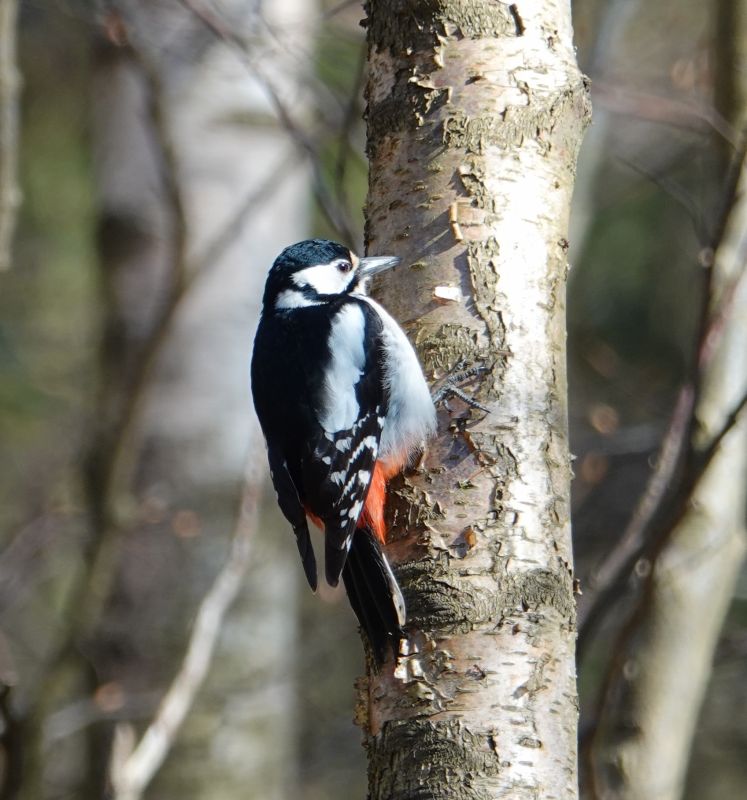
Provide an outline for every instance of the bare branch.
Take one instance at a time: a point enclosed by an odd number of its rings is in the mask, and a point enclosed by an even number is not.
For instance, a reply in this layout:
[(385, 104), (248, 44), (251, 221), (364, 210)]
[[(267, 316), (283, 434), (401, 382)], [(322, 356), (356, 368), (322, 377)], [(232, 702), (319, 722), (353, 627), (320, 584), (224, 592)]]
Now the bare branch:
[(247, 483), (228, 559), (200, 604), (182, 665), (174, 680), (166, 693), (154, 718), (139, 741), (127, 755), (131, 733), (130, 727), (118, 725), (115, 736), (120, 741), (113, 749), (112, 769), (113, 800), (138, 800), (162, 764), (171, 748), (199, 690), (205, 681), (225, 615), (237, 596), (249, 562), (250, 542), (256, 525), (259, 485), (251, 478)]
[(627, 577), (629, 565), (635, 562), (647, 529), (656, 515), (668, 491), (677, 469), (681, 465), (694, 406), (694, 391), (692, 386), (685, 386), (680, 392), (669, 427), (664, 437), (657, 461), (642, 495), (625, 530), (613, 549), (608, 553), (602, 563), (594, 570), (584, 591), (584, 601), (579, 608), (579, 636), (578, 649), (579, 661), (583, 658), (588, 640), (595, 630), (610, 602), (619, 595), (621, 585)]
[(20, 79), (16, 62), (17, 0), (0, 0), (0, 272), (9, 269), (12, 262), (12, 246), (18, 208), (21, 201), (21, 193), (18, 183), (17, 173), (18, 163), (18, 98)]
[(54, 518), (44, 513), (28, 521), (13, 537), (7, 546), (0, 554), (0, 607), (5, 613), (16, 601), (17, 603), (24, 591), (35, 588), (34, 572), (41, 560), (40, 556), (48, 551), (55, 539), (56, 527)]
[[(693, 460), (673, 493), (663, 494), (666, 487), (666, 475), (675, 467), (671, 455), (660, 457), (661, 469), (655, 470), (635, 514), (629, 530), (634, 530), (629, 538), (628, 532), (623, 536), (620, 547), (613, 550), (603, 564), (597, 582), (602, 588), (582, 619), (582, 623), (579, 627), (579, 658), (583, 656), (589, 639), (605, 614), (618, 597), (626, 581), (641, 558), (645, 558), (653, 563), (661, 552), (687, 510), (690, 497), (713, 460), (723, 440), (736, 425), (747, 404), (747, 393), (737, 403), (709, 444), (702, 452), (693, 455)], [(674, 422), (667, 436), (673, 440), (669, 447), (674, 447), (681, 436), (681, 421)], [(687, 407), (683, 402), (682, 411)]]
[(44, 723), (44, 745), (47, 750), (57, 742), (64, 740), (96, 723), (106, 720), (113, 721), (131, 721), (135, 719), (146, 720), (150, 719), (162, 698), (162, 691), (149, 691), (145, 692), (129, 692), (122, 696), (122, 705), (115, 708), (103, 708), (95, 696), (87, 695), (77, 699), (49, 714)]

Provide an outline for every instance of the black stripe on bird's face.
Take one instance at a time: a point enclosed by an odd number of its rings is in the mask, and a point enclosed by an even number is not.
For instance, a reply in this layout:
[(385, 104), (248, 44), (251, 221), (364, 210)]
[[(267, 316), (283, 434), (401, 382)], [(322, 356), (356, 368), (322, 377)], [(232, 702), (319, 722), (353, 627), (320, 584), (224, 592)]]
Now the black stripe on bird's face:
[(368, 280), (373, 275), (397, 264), (399, 259), (392, 257), (368, 257), (360, 259), (345, 246), (328, 240), (315, 239), (297, 243), (287, 248), (278, 256), (269, 273), (265, 290), (264, 307), (283, 311), (324, 304), (349, 293), (365, 294)]

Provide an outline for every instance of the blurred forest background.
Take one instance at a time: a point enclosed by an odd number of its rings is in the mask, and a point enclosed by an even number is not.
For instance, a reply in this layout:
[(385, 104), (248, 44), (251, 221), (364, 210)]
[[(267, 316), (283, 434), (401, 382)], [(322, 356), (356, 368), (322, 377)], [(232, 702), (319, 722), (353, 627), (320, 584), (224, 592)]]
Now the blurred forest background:
[[(18, 4), (1, 0), (0, 88), (5, 108), (15, 103), (7, 56), (15, 40), (20, 81), (18, 100), (18, 183), (22, 196), (12, 252), (0, 271), (0, 798), (99, 798), (108, 774), (119, 798), (170, 798), (339, 800), (365, 796), (365, 758), (353, 720), (353, 683), (364, 667), (354, 618), (339, 591), (307, 592), (292, 540), (266, 489), (264, 452), (250, 408), (249, 360), (265, 271), (283, 246), (313, 234), (333, 237), (362, 250), (366, 173), (362, 86), (366, 46), (359, 3), (298, 0), (101, 0), (23, 0)], [(573, 5), (580, 66), (592, 81), (594, 121), (582, 148), (570, 241), (569, 348), (571, 441), (576, 460), (574, 537), (582, 630), (580, 665), (582, 778), (586, 797), (615, 797), (614, 751), (626, 734), (626, 693), (643, 668), (667, 681), (677, 670), (632, 658), (651, 587), (652, 560), (637, 551), (618, 585), (599, 567), (619, 546), (657, 463), (657, 452), (685, 404), (696, 352), (701, 353), (705, 276), (736, 194), (728, 166), (740, 150), (747, 84), (747, 1), (578, 0)], [(682, 794), (688, 800), (734, 800), (747, 796), (747, 579), (741, 571), (745, 471), (730, 470), (739, 505), (737, 544), (728, 550), (729, 578), (712, 577), (713, 605), (726, 613), (707, 672)], [(12, 119), (2, 118), (1, 195), (13, 184)], [(718, 536), (680, 553), (684, 568), (706, 562), (721, 545)], [(165, 726), (141, 740), (168, 688)], [(747, 373), (747, 337), (731, 359), (735, 372)], [(185, 712), (187, 720), (175, 737), (169, 726)], [(663, 719), (672, 735), (682, 723)]]

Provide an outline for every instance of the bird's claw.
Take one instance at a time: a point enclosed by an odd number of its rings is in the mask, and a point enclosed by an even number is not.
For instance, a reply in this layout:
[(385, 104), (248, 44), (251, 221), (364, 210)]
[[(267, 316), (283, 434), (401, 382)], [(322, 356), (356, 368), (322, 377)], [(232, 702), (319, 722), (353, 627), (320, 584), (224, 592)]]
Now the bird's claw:
[(469, 379), (489, 371), (485, 365), (476, 365), (466, 369), (462, 369), (466, 360), (461, 360), (455, 367), (453, 373), (445, 377), (442, 386), (432, 393), (432, 399), (435, 406), (442, 403), (448, 408), (445, 401), (451, 397), (457, 397), (470, 407), (481, 410), (486, 413), (490, 413), (490, 409), (465, 392), (457, 385)]

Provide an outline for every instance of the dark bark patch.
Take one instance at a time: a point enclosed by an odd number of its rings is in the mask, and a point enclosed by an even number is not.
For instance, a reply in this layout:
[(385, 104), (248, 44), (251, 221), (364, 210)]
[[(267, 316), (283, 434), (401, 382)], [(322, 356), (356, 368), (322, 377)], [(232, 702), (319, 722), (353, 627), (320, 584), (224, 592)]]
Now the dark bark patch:
[(477, 460), (484, 465), (489, 465), (493, 467), (491, 472), (499, 477), (501, 485), (505, 486), (518, 477), (518, 463), (514, 454), (505, 443), (503, 435), (497, 435), (476, 430), (471, 432), (470, 439), (475, 449), (482, 456)]
[(495, 586), (491, 587), (457, 575), (450, 568), (451, 560), (447, 553), (437, 558), (429, 558), (402, 563), (396, 567), (396, 573), (404, 594), (408, 611), (408, 620), (415, 628), (433, 633), (446, 634), (465, 633), (478, 627), (496, 626), (508, 616), (514, 618), (517, 613), (527, 615), (534, 620), (538, 614), (554, 610), (562, 620), (573, 619), (575, 612), (570, 575), (565, 570), (556, 571), (541, 569), (511, 573), (500, 578)]
[(446, 323), (435, 328), (425, 327), (421, 328), (417, 336), (416, 343), (422, 364), (427, 374), (447, 375), (459, 365), (460, 370), (468, 369), (474, 362), (479, 351), (478, 345), (480, 334), (476, 329), (455, 323)]
[(404, 3), (399, 0), (378, 0), (365, 3), (369, 44), (380, 51), (386, 49), (396, 58), (407, 52), (433, 49), (439, 45), (438, 36), (457, 34), (470, 39), (490, 38), (515, 34), (516, 26), (514, 18), (504, 4), (488, 0), (415, 0)]
[(450, 634), (469, 631), (479, 624), (497, 620), (497, 596), (487, 588), (478, 587), (474, 582), (461, 578), (448, 571), (449, 556), (441, 559), (428, 558), (399, 565), (395, 571), (403, 591), (408, 611), (408, 621), (418, 629)]
[(522, 18), (519, 12), (516, 4), (511, 4), (508, 8), (511, 15), (514, 21), (515, 25), (515, 30), (517, 38), (524, 35), (525, 31), (525, 26)]
[(504, 609), (521, 609), (527, 612), (539, 612), (549, 609), (555, 609), (563, 619), (571, 619), (575, 617), (575, 606), (572, 593), (572, 577), (564, 570), (535, 569), (529, 571), (512, 573), (506, 576), (501, 583), (500, 593), (502, 597), (502, 605)]
[(445, 104), (447, 100), (448, 89), (411, 81), (412, 73), (407, 70), (400, 70), (390, 93), (382, 102), (374, 103), (369, 100), (366, 110), (368, 129), (367, 149), (369, 157), (374, 158), (375, 148), (379, 146), (384, 138), (405, 130), (414, 130), (422, 126), (427, 115)]
[(485, 787), (486, 781), (499, 775), (501, 768), (500, 759), (493, 745), (493, 736), (488, 733), (475, 733), (458, 720), (432, 722), (423, 720), (387, 721), (379, 734), (368, 739), (366, 746), (369, 752), (370, 800), (488, 800), (493, 796)]
[(575, 162), (579, 138), (578, 129), (579, 123), (585, 125), (590, 113), (588, 98), (588, 88), (584, 82), (580, 82), (559, 93), (544, 98), (528, 96), (526, 105), (510, 105), (501, 113), (469, 116), (462, 110), (458, 109), (443, 122), (442, 141), (445, 146), (459, 148), (470, 154), (483, 155), (489, 146), (496, 146), (507, 151), (522, 146), (526, 140), (546, 151), (553, 145), (567, 151), (570, 165)]

